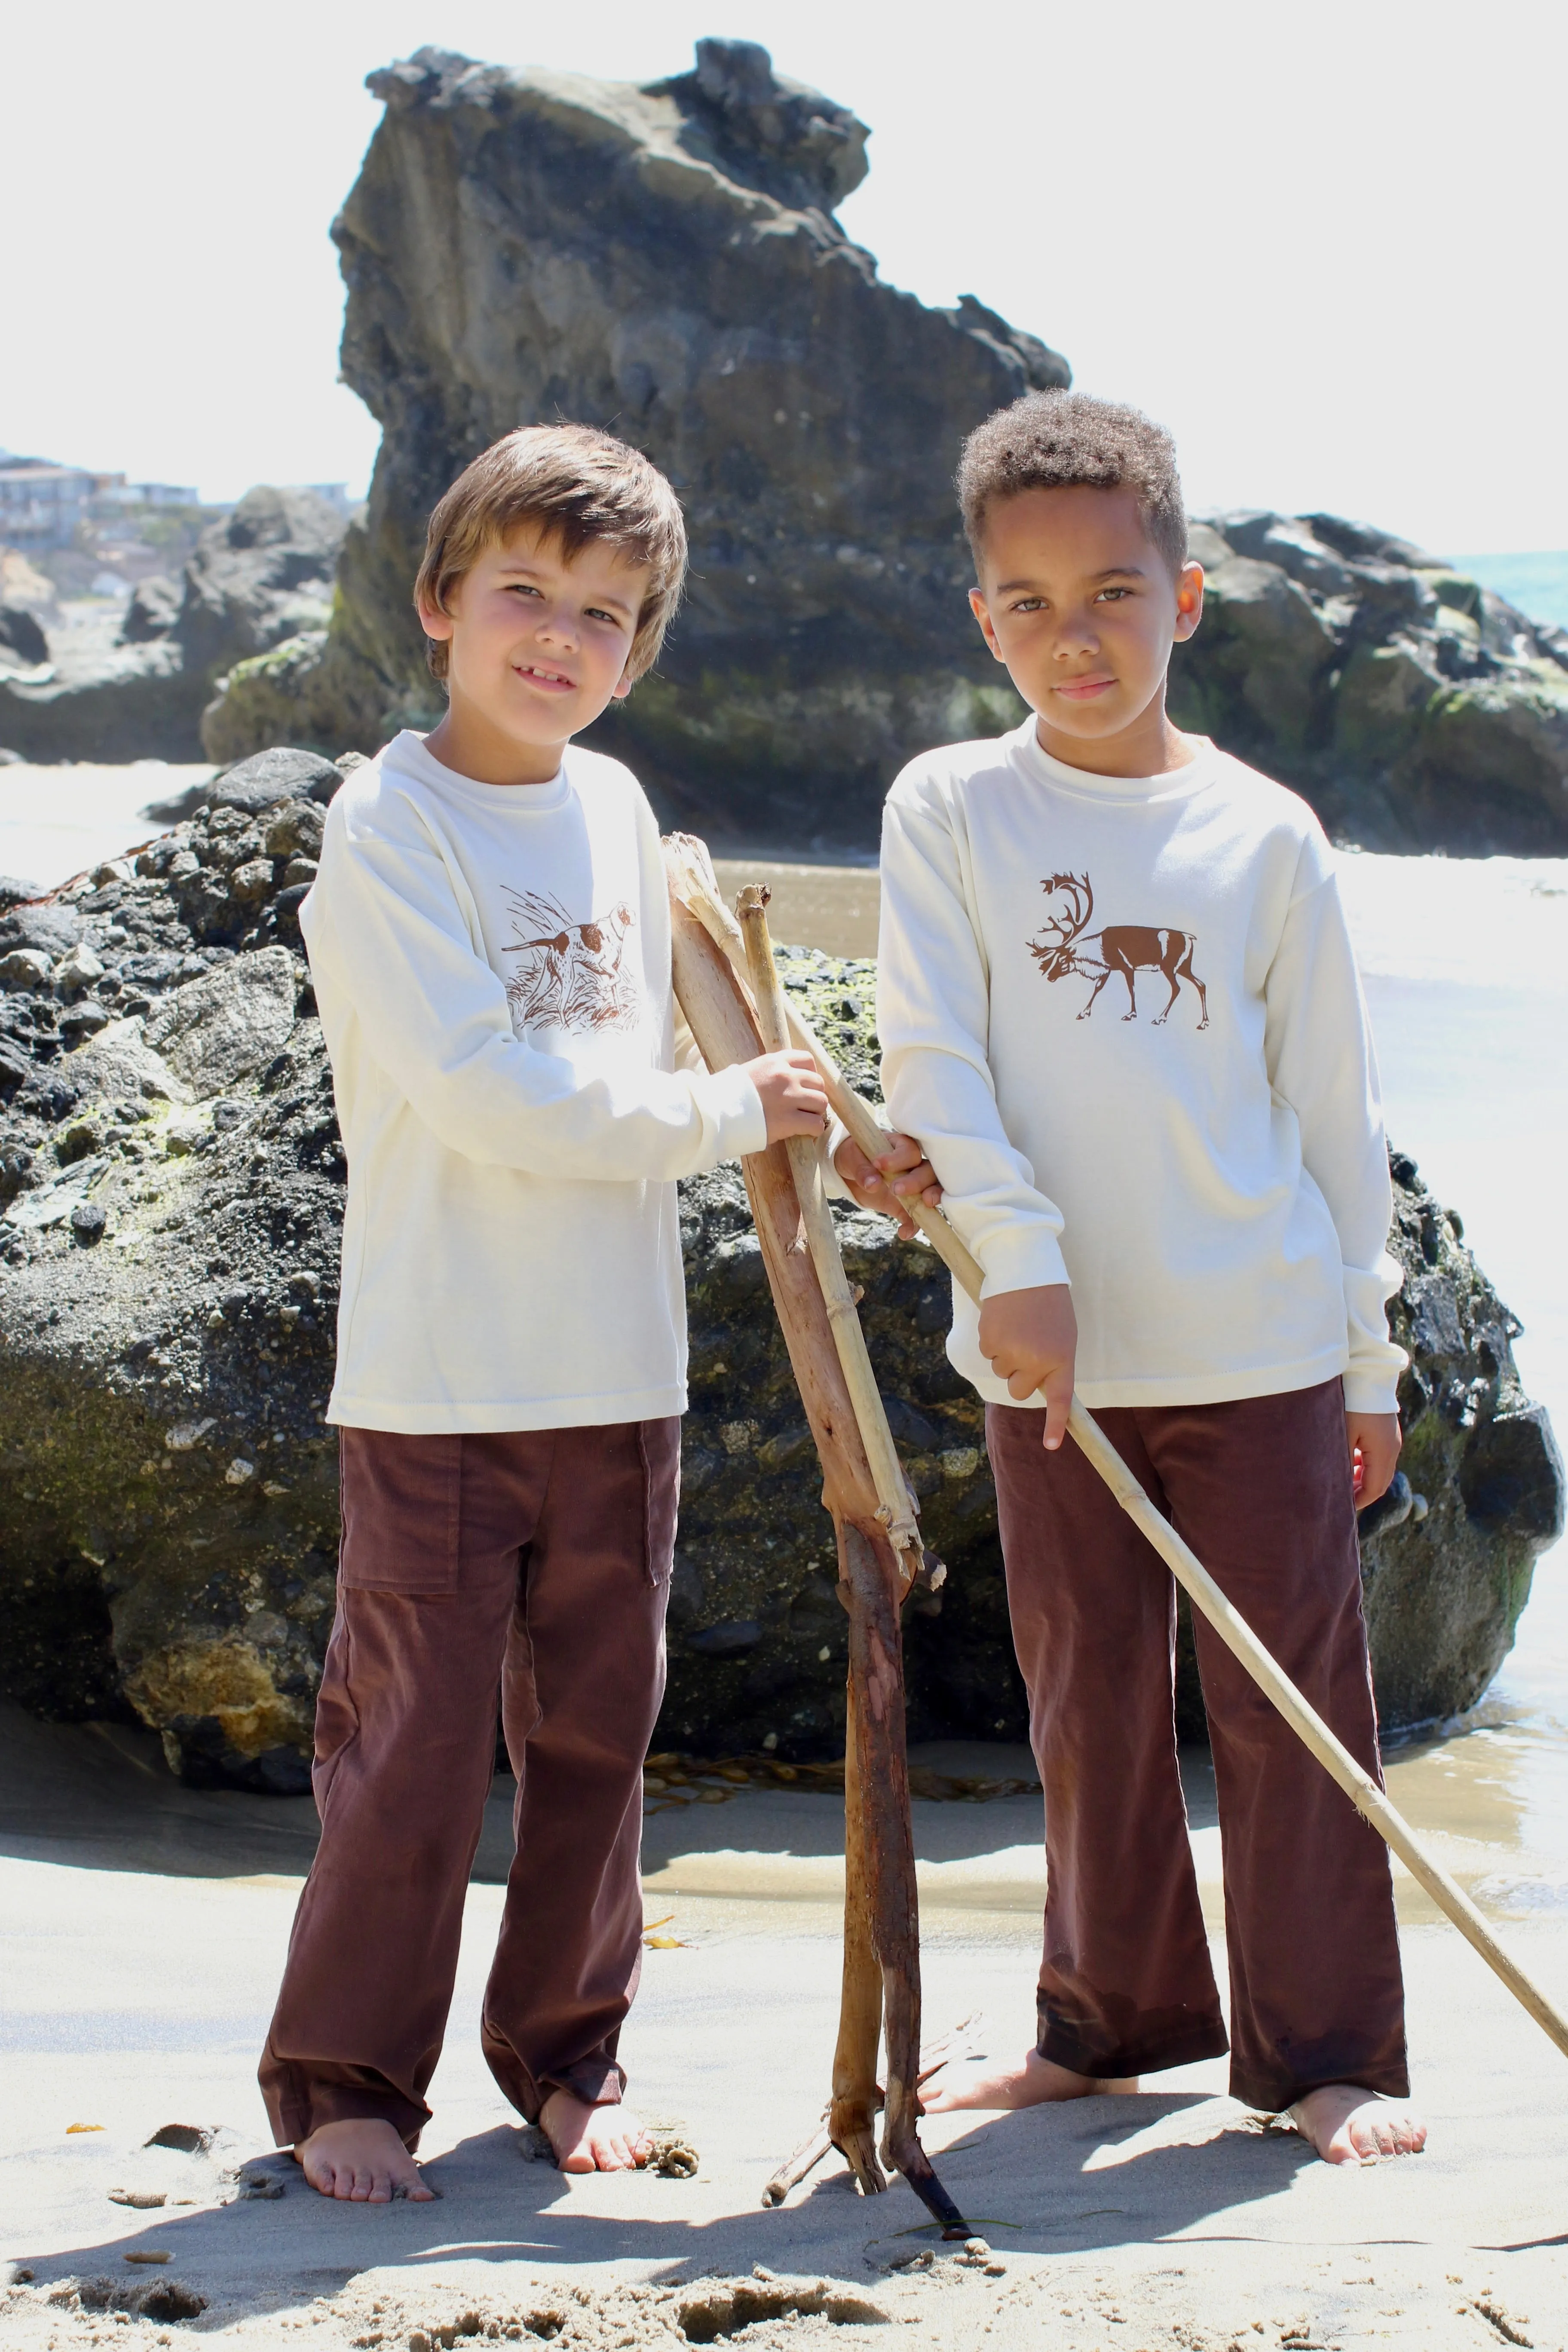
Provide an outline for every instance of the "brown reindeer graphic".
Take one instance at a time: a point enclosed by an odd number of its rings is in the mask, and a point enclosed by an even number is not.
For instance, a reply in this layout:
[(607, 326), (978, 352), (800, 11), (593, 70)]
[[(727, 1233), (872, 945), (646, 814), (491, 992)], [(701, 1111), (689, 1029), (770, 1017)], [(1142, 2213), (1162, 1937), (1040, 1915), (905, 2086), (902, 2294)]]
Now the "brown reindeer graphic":
[(1169, 982), (1170, 992), (1166, 1006), (1154, 1019), (1153, 1025), (1163, 1025), (1176, 1003), (1183, 980), (1189, 981), (1198, 995), (1201, 1011), (1198, 1030), (1209, 1027), (1205, 986), (1193, 968), (1195, 936), (1173, 928), (1115, 924), (1090, 935), (1084, 930), (1093, 910), (1093, 891), (1087, 876), (1055, 875), (1041, 883), (1048, 899), (1060, 900), (1028, 947), (1046, 980), (1055, 982), (1070, 975), (1092, 979), (1091, 993), (1077, 1017), (1088, 1020), (1101, 990), (1114, 974), (1125, 979), (1130, 1003), (1123, 1021), (1137, 1019), (1135, 983), (1139, 970), (1158, 971)]
[(506, 889), (519, 937), (502, 951), (521, 959), (506, 986), (519, 1028), (555, 1025), (572, 1031), (634, 1028), (642, 1015), (642, 1000), (634, 978), (624, 968), (626, 940), (637, 918), (626, 902), (618, 902), (606, 915), (575, 924), (552, 896)]

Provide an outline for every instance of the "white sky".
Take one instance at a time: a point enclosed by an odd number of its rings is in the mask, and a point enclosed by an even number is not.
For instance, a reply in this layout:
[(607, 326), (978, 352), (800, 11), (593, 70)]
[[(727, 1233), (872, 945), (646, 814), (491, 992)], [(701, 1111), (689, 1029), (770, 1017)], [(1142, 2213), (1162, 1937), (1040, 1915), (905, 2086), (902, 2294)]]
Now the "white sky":
[(892, 281), (938, 303), (968, 290), (1066, 353), (1082, 387), (1139, 403), (1177, 432), (1190, 504), (1328, 508), (1373, 520), (1446, 552), (1568, 547), (1563, 386), (1568, 352), (1562, 124), (1568, 15), (1560, 0), (993, 0), (970, 7), (840, 0), (602, 0), (591, 9), (535, 9), (482, 0), (270, 0), (265, 8), (172, 0), (37, 7), (1, 5), (0, 205), (7, 224), (0, 445), (236, 496), (253, 480), (368, 479), (376, 427), (335, 376), (342, 295), (328, 230), (379, 115), (363, 75), (427, 41), (509, 64), (535, 61), (636, 80), (686, 68), (701, 33), (761, 39), (783, 69), (852, 106), (873, 128), (870, 178), (840, 215)]

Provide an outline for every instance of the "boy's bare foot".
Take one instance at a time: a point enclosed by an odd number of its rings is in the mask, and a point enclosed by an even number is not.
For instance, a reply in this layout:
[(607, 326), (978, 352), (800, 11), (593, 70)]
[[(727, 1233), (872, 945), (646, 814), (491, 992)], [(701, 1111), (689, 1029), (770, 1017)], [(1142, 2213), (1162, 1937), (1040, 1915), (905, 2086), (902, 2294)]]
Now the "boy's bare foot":
[(538, 2122), (551, 2142), (559, 2169), (572, 2174), (638, 2168), (647, 2162), (654, 2148), (652, 2139), (637, 2117), (623, 2105), (592, 2105), (556, 2087), (544, 2101)]
[(1330, 2163), (1352, 2165), (1422, 2151), (1426, 2138), (1426, 2126), (1400, 2104), (1352, 2084), (1330, 2084), (1310, 2091), (1287, 2112), (1299, 2132), (1311, 2143), (1320, 2157)]
[(1060, 2101), (1110, 2093), (1134, 2093), (1139, 2089), (1138, 2078), (1096, 2078), (1070, 2071), (1030, 2050), (1022, 2062), (994, 2065), (984, 2060), (962, 2065), (946, 2061), (920, 2090), (921, 2112), (931, 2114), (964, 2109), (1016, 2109), (1044, 2102)]
[(399, 2195), (419, 2202), (435, 2198), (393, 2126), (385, 2118), (355, 2118), (324, 2124), (292, 2149), (310, 2186), (324, 2196), (343, 2200), (385, 2202)]

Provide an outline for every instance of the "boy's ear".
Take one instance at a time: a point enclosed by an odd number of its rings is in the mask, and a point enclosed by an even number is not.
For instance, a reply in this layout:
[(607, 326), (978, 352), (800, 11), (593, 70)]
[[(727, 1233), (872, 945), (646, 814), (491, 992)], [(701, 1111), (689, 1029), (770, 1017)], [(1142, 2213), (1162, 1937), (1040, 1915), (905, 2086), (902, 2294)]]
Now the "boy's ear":
[(1005, 657), (999, 645), (985, 599), (977, 585), (969, 592), (969, 604), (993, 656), (999, 662), (1004, 662)]
[(626, 698), (632, 689), (633, 681), (627, 671), (624, 670), (612, 693), (612, 699), (621, 701)]
[(1177, 579), (1177, 611), (1174, 635), (1174, 642), (1184, 642), (1194, 635), (1202, 618), (1205, 579), (1202, 565), (1189, 562), (1182, 571)]
[(421, 598), (416, 601), (416, 609), (421, 626), (426, 637), (437, 641), (449, 641), (454, 634), (454, 621), (450, 614)]

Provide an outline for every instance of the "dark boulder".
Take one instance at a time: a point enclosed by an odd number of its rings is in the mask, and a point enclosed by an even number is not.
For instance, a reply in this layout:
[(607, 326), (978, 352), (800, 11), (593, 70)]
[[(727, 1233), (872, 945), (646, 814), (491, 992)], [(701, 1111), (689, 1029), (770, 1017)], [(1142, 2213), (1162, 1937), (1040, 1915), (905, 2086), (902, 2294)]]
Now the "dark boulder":
[(44, 629), (32, 611), (22, 605), (0, 604), (0, 665), (31, 670), (49, 661), (49, 646)]
[[(334, 1435), (321, 1420), (330, 1385), (345, 1163), (295, 912), (321, 837), (322, 775), (294, 771), (304, 790), (254, 809), (215, 804), (124, 866), (100, 868), (71, 895), (0, 913), (0, 1689), (41, 1714), (65, 1717), (131, 1712), (163, 1733), (171, 1761), (188, 1777), (267, 1789), (303, 1788), (314, 1691), (331, 1617), (337, 1530)], [(762, 1747), (795, 1758), (830, 1753), (842, 1731), (846, 1632), (816, 1459), (773, 1313), (737, 1169), (682, 1187), (681, 1224), (690, 1307), (691, 1376), (663, 1742), (710, 1754)], [(1412, 1165), (1397, 1154), (1394, 1247), (1406, 1272), (1394, 1327), (1415, 1359), (1405, 1386), (1405, 1486), (1378, 1509), (1364, 1548), (1368, 1620), (1384, 1722), (1395, 1727), (1449, 1716), (1479, 1698), (1510, 1645), (1537, 1554), (1562, 1524), (1563, 1470), (1544, 1415), (1521, 1393), (1510, 1348), (1515, 1326)], [(1011, 1654), (981, 1407), (945, 1360), (948, 1284), (929, 1248), (898, 1242), (886, 1222), (850, 1212), (840, 1234), (897, 1441), (949, 1578), (940, 1596), (917, 1592), (908, 1622), (911, 1726), (918, 1736), (1022, 1737), (1025, 1709)], [(787, 982), (865, 1091), (875, 1089), (868, 967), (794, 951)], [(68, 1024), (84, 1007), (104, 1016), (93, 1032)], [(1190, 1678), (1184, 1719), (1202, 1728)]]
[(142, 580), (133, 588), (120, 633), (121, 644), (151, 643), (168, 636), (178, 623), (182, 603), (181, 583), (160, 573)]
[(1568, 849), (1568, 635), (1539, 625), (1444, 562), (1370, 528), (1321, 514), (1298, 518), (1249, 510), (1194, 523), (1192, 552), (1206, 568), (1205, 607), (1199, 632), (1173, 659), (1172, 716), (1303, 792), (1334, 835), (1369, 847), (1556, 856)]

